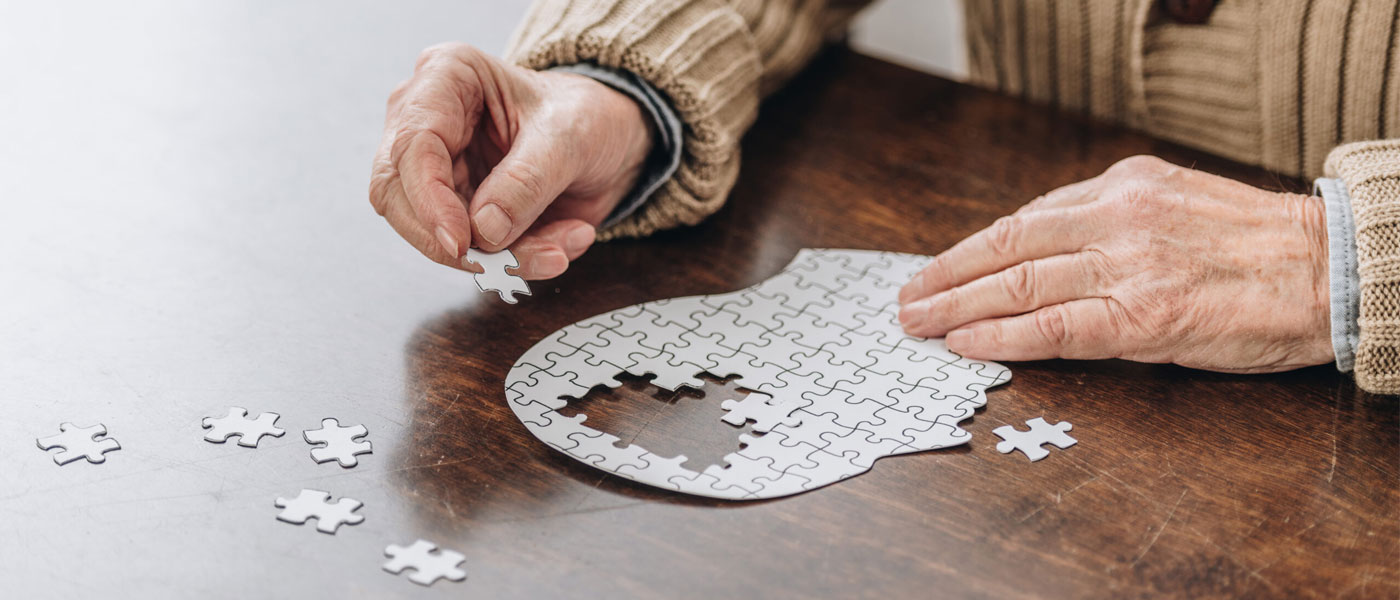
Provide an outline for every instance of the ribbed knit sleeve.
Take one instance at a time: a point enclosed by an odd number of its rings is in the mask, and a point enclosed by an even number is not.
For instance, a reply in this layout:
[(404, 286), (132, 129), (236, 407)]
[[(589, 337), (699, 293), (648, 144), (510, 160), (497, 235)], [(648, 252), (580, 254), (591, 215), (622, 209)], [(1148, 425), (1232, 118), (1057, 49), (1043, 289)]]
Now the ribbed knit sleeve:
[(844, 4), (822, 0), (537, 0), (514, 36), (507, 53), (508, 59), (528, 68), (541, 69), (587, 61), (637, 74), (666, 96), (685, 124), (682, 163), (675, 175), (641, 209), (600, 234), (600, 238), (645, 235), (659, 229), (698, 222), (722, 206), (739, 172), (739, 140), (755, 118), (761, 97), (799, 69), (811, 58), (829, 32), (842, 29), (859, 2)]
[(1336, 148), (1327, 156), (1326, 167), (1328, 175), (1344, 181), (1352, 202), (1360, 286), (1359, 319), (1360, 338), (1355, 361), (1355, 379), (1360, 387), (1373, 393), (1400, 394), (1400, 139), (1347, 144)]
[(1233, 0), (1216, 2), (1205, 24), (1180, 23), (1165, 13), (1159, 0), (964, 0), (970, 74), (973, 82), (1065, 110), (1121, 123), (1159, 137), (1292, 176), (1316, 177), (1322, 170), (1325, 156), (1334, 147), (1347, 142), (1400, 136), (1400, 0)]

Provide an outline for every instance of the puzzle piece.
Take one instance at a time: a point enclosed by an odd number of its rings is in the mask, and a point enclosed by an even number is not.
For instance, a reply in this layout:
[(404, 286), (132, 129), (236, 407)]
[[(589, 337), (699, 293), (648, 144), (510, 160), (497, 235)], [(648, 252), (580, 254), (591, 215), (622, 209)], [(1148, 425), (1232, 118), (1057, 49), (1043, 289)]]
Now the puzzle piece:
[(392, 559), (383, 565), (384, 570), (393, 574), (399, 574), (408, 568), (415, 571), (408, 576), (410, 581), (428, 587), (441, 578), (460, 582), (466, 578), (466, 572), (458, 567), (465, 559), (465, 555), (449, 550), (437, 550), (436, 544), (420, 539), (407, 547), (388, 545), (383, 553)]
[(753, 392), (740, 401), (726, 400), (720, 406), (727, 412), (721, 419), (725, 422), (735, 426), (742, 426), (749, 420), (754, 420), (753, 431), (766, 432), (779, 424), (795, 427), (801, 423), (800, 418), (792, 416), (792, 412), (801, 406), (801, 400), (791, 398), (777, 399), (769, 395)]
[(491, 253), (484, 252), (475, 248), (468, 248), (463, 263), (475, 263), (483, 269), (484, 273), (473, 273), (473, 278), (481, 292), (496, 291), (502, 300), (511, 304), (518, 303), (513, 294), (532, 295), (528, 285), (522, 277), (507, 272), (507, 268), (516, 268), (520, 266), (518, 260), (509, 249)]
[(290, 500), (280, 497), (275, 500), (274, 505), (283, 509), (276, 518), (284, 522), (301, 525), (314, 517), (317, 521), (316, 529), (322, 533), (335, 534), (341, 524), (356, 525), (364, 521), (364, 515), (354, 514), (363, 505), (360, 501), (348, 498), (342, 498), (333, 503), (329, 502), (330, 494), (324, 491), (303, 489), (296, 498)]
[(1075, 445), (1078, 441), (1064, 433), (1072, 430), (1072, 424), (1066, 421), (1053, 424), (1047, 422), (1042, 418), (1038, 417), (1025, 422), (1031, 429), (1025, 432), (1020, 431), (1009, 425), (1002, 426), (993, 430), (994, 434), (1006, 440), (997, 444), (997, 450), (1004, 454), (1020, 449), (1032, 463), (1048, 456), (1049, 452), (1040, 446), (1044, 444), (1051, 444), (1063, 449)]
[[(1009, 380), (1010, 372), (1002, 365), (966, 359), (948, 350), (941, 340), (908, 337), (898, 322), (897, 290), (930, 261), (930, 257), (869, 251), (804, 250), (782, 271), (754, 286), (732, 293), (668, 299), (631, 306), (580, 321), (546, 337), (523, 354), (506, 377), (507, 404), (538, 439), (580, 461), (642, 483), (691, 494), (730, 499), (770, 498), (817, 488), (869, 470), (880, 457), (965, 444), (971, 437), (958, 425), (986, 403), (986, 390)], [(557, 411), (598, 385), (616, 387), (620, 373), (654, 376), (652, 384), (668, 390), (701, 386), (700, 373), (734, 378), (751, 395), (723, 403), (725, 422), (739, 426), (753, 420), (755, 435), (740, 436), (741, 448), (721, 464), (695, 470), (684, 467), (685, 456), (667, 459), (635, 445), (619, 446), (616, 438), (589, 426), (581, 413), (566, 419)]]
[(67, 421), (59, 425), (61, 433), (36, 440), (38, 447), (45, 451), (55, 448), (60, 448), (61, 452), (53, 453), (53, 460), (60, 466), (85, 458), (89, 463), (98, 464), (105, 462), (105, 453), (121, 449), (120, 445), (115, 439), (107, 437), (107, 428), (101, 424), (88, 427), (78, 427)]
[(203, 439), (213, 443), (225, 443), (230, 437), (239, 436), (238, 445), (255, 449), (263, 436), (281, 437), (286, 431), (276, 426), (276, 421), (280, 418), (280, 414), (268, 412), (259, 414), (255, 419), (248, 419), (246, 409), (239, 407), (231, 407), (227, 415), (219, 418), (207, 417), (202, 420), (202, 427), (210, 430)]
[(310, 455), (317, 464), (336, 460), (342, 468), (351, 468), (358, 464), (357, 455), (372, 453), (372, 445), (368, 440), (358, 441), (368, 435), (368, 429), (362, 425), (346, 427), (340, 426), (338, 420), (333, 418), (325, 418), (321, 423), (321, 429), (305, 430), (302, 435), (307, 443), (323, 446), (311, 449)]

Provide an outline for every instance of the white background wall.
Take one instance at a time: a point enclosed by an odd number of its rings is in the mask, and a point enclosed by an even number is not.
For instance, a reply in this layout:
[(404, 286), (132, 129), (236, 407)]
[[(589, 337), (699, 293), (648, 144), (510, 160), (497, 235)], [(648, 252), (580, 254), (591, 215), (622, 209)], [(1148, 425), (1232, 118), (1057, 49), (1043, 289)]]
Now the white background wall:
[(916, 69), (955, 79), (965, 79), (967, 74), (965, 49), (962, 30), (962, 6), (958, 0), (881, 0), (865, 10), (857, 19), (852, 29), (852, 45), (859, 51)]
[[(852, 44), (857, 50), (916, 69), (955, 79), (964, 79), (966, 75), (965, 54), (962, 32), (962, 9), (960, 0), (878, 0), (858, 16), (852, 28)], [(529, 3), (524, 0), (513, 0), (509, 2), (487, 4), (491, 8), (480, 13), (480, 20), (472, 24), (461, 24), (461, 34), (457, 38), (497, 52), (503, 50), (505, 37), (513, 30)]]

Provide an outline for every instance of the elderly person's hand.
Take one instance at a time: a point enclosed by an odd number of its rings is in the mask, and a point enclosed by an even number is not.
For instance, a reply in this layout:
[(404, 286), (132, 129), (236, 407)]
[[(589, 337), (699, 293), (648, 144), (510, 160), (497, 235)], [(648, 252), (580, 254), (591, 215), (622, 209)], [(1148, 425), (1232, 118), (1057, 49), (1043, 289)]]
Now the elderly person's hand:
[(1324, 206), (1320, 198), (1267, 191), (1148, 157), (1124, 159), (1096, 178), (1054, 190), (938, 256), (900, 291), (900, 320), (908, 334), (930, 337), (945, 336), (948, 348), (965, 356), (992, 360), (1081, 359), (1117, 358), (1231, 372), (1273, 372), (1333, 361), (1330, 337), (1327, 243)]
[(560, 72), (538, 72), (511, 65), (464, 44), (447, 44), (424, 50), (411, 77), (389, 96), (384, 135), (373, 166), (369, 200), (401, 236), (434, 261), (462, 269), (460, 258), (471, 245), (491, 252), (510, 246), (520, 260), (519, 275), (538, 280), (559, 275), (594, 242), (596, 228), (633, 187), (652, 144), (652, 124), (632, 99), (588, 77)]

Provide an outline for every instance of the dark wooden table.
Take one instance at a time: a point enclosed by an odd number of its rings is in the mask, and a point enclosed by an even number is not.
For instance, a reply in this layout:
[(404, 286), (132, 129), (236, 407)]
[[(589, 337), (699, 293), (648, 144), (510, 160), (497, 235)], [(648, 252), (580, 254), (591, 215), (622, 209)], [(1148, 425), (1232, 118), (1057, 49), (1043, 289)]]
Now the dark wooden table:
[[(1119, 362), (1010, 363), (1014, 376), (969, 423), (968, 446), (881, 460), (868, 474), (806, 494), (772, 501), (729, 502), (681, 496), (619, 479), (575, 462), (534, 439), (504, 405), (502, 377), (521, 352), (556, 328), (609, 309), (661, 298), (734, 290), (767, 279), (804, 246), (936, 253), (1042, 192), (1096, 174), (1120, 158), (1145, 152), (1266, 187), (1300, 190), (1303, 184), (840, 50), (828, 54), (768, 103), (744, 146), (745, 168), (728, 207), (699, 227), (601, 246), (516, 307), (476, 293), (469, 279), (420, 258), (376, 218), (362, 195), (380, 106), (336, 104), (339, 88), (297, 86), (294, 70), (283, 68), (292, 98), (236, 85), (264, 59), (253, 42), (241, 58), (191, 39), (214, 73), (150, 71), (188, 78), (188, 97), (146, 98), (138, 81), (86, 98), (28, 95), (23, 107), (69, 116), (58, 135), (27, 119), (6, 117), (19, 130), (0, 154), (9, 188), (0, 231), (0, 578), (11, 597), (116, 596), (300, 597), (431, 594), (492, 598), (690, 597), (1291, 597), (1395, 598), (1400, 592), (1400, 422), (1395, 399), (1366, 395), (1329, 366), (1270, 376), (1234, 376)], [(680, 398), (639, 381), (584, 401), (591, 423), (653, 448), (711, 461), (737, 448), (736, 432), (716, 419), (733, 384), (718, 381)], [(468, 580), (424, 590), (379, 570), (384, 546), (421, 537), (465, 553)], [(363, 500), (366, 521), (332, 536), (275, 521), (273, 499), (306, 487)], [(376, 451), (353, 470), (311, 463), (299, 434), (325, 416), (368, 425)], [(1036, 463), (996, 452), (992, 428), (1041, 416), (1074, 422), (1079, 445)], [(103, 464), (56, 466), (33, 442), (63, 422), (104, 423), (124, 447)], [(288, 434), (254, 449), (204, 443), (199, 421), (232, 405), (280, 413)], [(325, 59), (331, 81), (354, 82), (355, 72), (312, 47), (305, 65)], [(320, 133), (349, 129), (353, 152), (323, 145)], [(102, 66), (116, 55), (91, 66), (52, 65), (103, 82)]]

